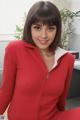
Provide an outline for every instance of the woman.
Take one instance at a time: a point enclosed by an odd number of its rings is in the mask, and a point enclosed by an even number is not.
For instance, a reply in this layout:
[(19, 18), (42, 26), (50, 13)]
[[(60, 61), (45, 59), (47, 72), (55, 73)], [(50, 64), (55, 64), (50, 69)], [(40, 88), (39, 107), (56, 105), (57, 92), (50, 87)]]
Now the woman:
[(27, 16), (23, 32), (23, 39), (18, 41), (14, 41), (9, 44), (6, 48), (4, 61), (3, 80), (0, 92), (0, 113), (2, 114), (6, 109), (9, 104), (8, 113), (8, 120), (76, 120), (80, 120), (80, 114), (79, 116), (80, 108), (69, 110), (65, 110), (65, 103), (69, 87), (71, 77), (73, 68), (74, 58), (71, 54), (64, 50), (59, 47), (61, 38), (61, 19), (59, 10), (51, 2), (47, 1), (45, 2), (42, 1), (35, 3), (31, 8)]

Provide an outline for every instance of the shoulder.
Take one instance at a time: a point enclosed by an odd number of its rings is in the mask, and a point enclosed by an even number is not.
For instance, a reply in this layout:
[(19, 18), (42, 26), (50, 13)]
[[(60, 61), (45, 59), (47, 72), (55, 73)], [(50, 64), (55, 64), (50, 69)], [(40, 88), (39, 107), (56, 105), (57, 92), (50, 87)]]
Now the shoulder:
[(22, 40), (13, 40), (15, 41), (10, 41), (6, 47), (6, 48), (10, 48), (9, 49), (17, 47), (22, 46), (23, 42), (22, 44)]
[(15, 40), (10, 42), (9, 43), (6, 47), (7, 48), (12, 49), (16, 48), (14, 49), (18, 50), (26, 48), (32, 48), (32, 49), (36, 47), (28, 43), (23, 40)]
[(74, 55), (69, 52), (67, 52), (66, 57), (66, 59), (71, 63), (72, 61), (73, 63), (75, 59)]
[(74, 66), (74, 63), (75, 59), (74, 55), (69, 52), (67, 52), (64, 56), (63, 58), (66, 63), (70, 68)]
[(66, 58), (70, 60), (74, 60), (75, 59), (74, 55), (69, 52), (67, 52), (66, 57)]
[(21, 53), (17, 51), (20, 51), (23, 45), (21, 44), (23, 44), (22, 40), (13, 40), (12, 42), (11, 40), (5, 48), (5, 54), (7, 54), (11, 56), (13, 55), (14, 57), (17, 53)]

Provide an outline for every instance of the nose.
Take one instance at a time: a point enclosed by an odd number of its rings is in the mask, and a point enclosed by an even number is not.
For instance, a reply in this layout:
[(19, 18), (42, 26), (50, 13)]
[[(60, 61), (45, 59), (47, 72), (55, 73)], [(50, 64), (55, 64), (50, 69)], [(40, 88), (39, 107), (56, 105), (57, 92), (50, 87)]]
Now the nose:
[(45, 39), (46, 37), (47, 39), (47, 32), (44, 28), (41, 33), (41, 37)]

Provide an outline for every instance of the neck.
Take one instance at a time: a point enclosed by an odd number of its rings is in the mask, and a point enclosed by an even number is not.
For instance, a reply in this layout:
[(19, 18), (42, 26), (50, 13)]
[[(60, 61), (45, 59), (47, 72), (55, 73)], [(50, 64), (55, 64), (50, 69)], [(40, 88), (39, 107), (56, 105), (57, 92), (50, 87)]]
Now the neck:
[(48, 57), (53, 55), (53, 52), (50, 52), (47, 48), (46, 50), (40, 49), (41, 54), (44, 56)]

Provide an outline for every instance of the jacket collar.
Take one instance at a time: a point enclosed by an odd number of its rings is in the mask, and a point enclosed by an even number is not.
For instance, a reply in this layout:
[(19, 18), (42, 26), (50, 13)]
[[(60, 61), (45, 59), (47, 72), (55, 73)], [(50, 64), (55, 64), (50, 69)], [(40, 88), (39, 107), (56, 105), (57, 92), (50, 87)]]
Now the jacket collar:
[[(55, 61), (54, 65), (53, 65), (51, 70), (54, 68), (58, 65), (58, 60), (67, 53), (68, 53), (68, 51), (63, 49), (59, 47), (55, 50)], [(23, 42), (26, 48), (27, 47), (28, 47), (32, 49), (36, 48), (37, 47), (29, 43), (26, 43), (24, 40)]]
[(55, 59), (57, 60), (62, 57), (62, 56), (68, 52), (68, 51), (59, 47), (55, 50)]
[[(65, 50), (59, 47), (55, 50), (55, 59), (57, 60), (62, 56), (68, 52), (68, 51)], [(23, 42), (26, 48), (27, 47), (32, 48), (32, 49), (37, 47), (33, 45), (24, 41)]]
[(33, 45), (24, 41), (22, 41), (25, 47), (28, 47), (34, 49), (32, 48), (36, 48), (37, 47)]
[(51, 70), (57, 66), (58, 64), (58, 60), (67, 53), (68, 53), (68, 51), (63, 49), (59, 47), (55, 50), (55, 62), (51, 69)]

